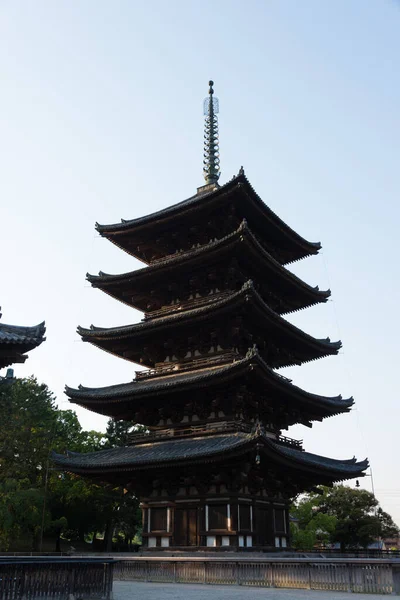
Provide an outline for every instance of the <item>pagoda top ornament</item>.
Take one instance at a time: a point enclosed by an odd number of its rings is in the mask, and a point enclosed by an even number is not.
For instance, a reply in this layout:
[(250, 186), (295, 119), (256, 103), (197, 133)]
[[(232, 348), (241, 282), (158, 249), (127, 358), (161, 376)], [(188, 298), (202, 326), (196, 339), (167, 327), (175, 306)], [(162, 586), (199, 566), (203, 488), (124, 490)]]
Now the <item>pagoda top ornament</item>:
[(214, 82), (209, 80), (209, 95), (205, 98), (204, 103), (205, 128), (204, 135), (203, 173), (206, 185), (213, 184), (217, 184), (220, 176), (219, 165), (220, 165), (219, 150), (218, 115), (219, 109), (219, 102), (218, 98), (214, 96), (214, 92), (213, 88)]

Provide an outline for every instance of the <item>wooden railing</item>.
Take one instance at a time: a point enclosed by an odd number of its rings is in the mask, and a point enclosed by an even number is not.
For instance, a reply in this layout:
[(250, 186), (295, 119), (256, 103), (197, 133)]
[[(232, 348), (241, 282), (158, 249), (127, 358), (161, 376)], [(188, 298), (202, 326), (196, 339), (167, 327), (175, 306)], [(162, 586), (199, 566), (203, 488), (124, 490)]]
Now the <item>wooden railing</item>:
[[(224, 421), (222, 422), (211, 422), (207, 424), (195, 425), (190, 425), (186, 427), (164, 428), (147, 433), (140, 432), (136, 433), (134, 432), (129, 435), (129, 443), (134, 444), (134, 443), (158, 441), (162, 439), (199, 436), (240, 431), (250, 433), (253, 427), (250, 424), (238, 421)], [(303, 441), (290, 438), (283, 436), (278, 436), (274, 441), (286, 446), (301, 450)], [(265, 430), (273, 432), (273, 430), (268, 428)]]
[(131, 433), (129, 436), (129, 442), (132, 443), (155, 441), (162, 439), (174, 437), (192, 437), (198, 435), (210, 435), (218, 433), (237, 431), (250, 432), (251, 430), (251, 426), (245, 423), (233, 421), (226, 421), (219, 423), (209, 423), (209, 425), (204, 424), (196, 426), (192, 425), (185, 427), (160, 429), (147, 434), (139, 433)]
[(400, 561), (372, 559), (299, 559), (281, 558), (255, 559), (173, 558), (137, 558), (118, 561), (115, 566), (115, 580), (179, 583), (189, 583), (239, 585), (272, 588), (290, 588), (380, 594), (389, 594), (400, 595)]
[(233, 351), (230, 351), (219, 354), (204, 356), (197, 358), (191, 358), (181, 362), (164, 363), (153, 369), (149, 369), (141, 371), (135, 371), (136, 379), (141, 380), (159, 376), (163, 376), (171, 374), (176, 374), (191, 370), (197, 370), (203, 368), (207, 368), (224, 364), (241, 358), (243, 358)]
[(279, 436), (278, 440), (277, 441), (282, 445), (300, 450), (303, 450), (303, 440), (298, 440), (284, 436)]
[(145, 313), (144, 317), (144, 321), (161, 317), (178, 312), (181, 312), (197, 308), (223, 299), (232, 294), (232, 290), (228, 290), (223, 292), (218, 292), (209, 295), (180, 302), (176, 304), (168, 305), (163, 306), (159, 309)]
[(36, 558), (0, 558), (0, 598), (6, 600), (32, 599), (36, 598), (66, 600), (70, 597), (79, 598), (97, 598), (107, 600), (112, 599), (113, 570), (114, 559), (76, 558)]

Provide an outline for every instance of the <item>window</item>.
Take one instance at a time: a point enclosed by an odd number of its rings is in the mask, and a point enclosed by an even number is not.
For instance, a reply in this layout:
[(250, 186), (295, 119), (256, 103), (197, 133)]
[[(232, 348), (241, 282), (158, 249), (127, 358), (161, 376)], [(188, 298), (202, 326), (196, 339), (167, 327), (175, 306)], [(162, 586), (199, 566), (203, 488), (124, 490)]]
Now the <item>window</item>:
[(282, 532), (286, 532), (285, 521), (285, 514), (283, 509), (274, 509), (274, 511), (275, 531)]
[(240, 530), (251, 530), (250, 505), (239, 505), (239, 516)]
[(226, 530), (227, 528), (227, 504), (219, 505), (214, 505), (210, 504), (208, 509), (209, 513), (208, 520), (209, 526), (209, 530), (221, 529)]
[(151, 508), (151, 531), (167, 531), (167, 508)]

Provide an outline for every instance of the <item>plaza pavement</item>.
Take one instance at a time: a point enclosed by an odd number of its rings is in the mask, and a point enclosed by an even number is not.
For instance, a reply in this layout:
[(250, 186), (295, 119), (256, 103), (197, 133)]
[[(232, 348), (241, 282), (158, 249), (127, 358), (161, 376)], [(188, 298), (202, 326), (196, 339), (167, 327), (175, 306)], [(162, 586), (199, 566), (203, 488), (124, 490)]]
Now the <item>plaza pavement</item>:
[(356, 594), (328, 591), (265, 588), (242, 586), (186, 584), (133, 582), (125, 581), (115, 581), (113, 587), (113, 594), (114, 600), (204, 600), (208, 599), (217, 600), (327, 600), (367, 600), (387, 599), (388, 595)]

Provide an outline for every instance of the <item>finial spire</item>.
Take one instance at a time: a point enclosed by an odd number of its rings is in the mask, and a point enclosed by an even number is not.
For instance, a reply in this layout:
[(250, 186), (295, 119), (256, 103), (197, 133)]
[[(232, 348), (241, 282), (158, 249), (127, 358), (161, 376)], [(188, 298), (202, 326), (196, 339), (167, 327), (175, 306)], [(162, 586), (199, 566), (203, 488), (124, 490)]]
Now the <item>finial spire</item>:
[(205, 128), (204, 141), (204, 149), (203, 174), (207, 185), (213, 183), (217, 183), (220, 175), (219, 166), (219, 143), (218, 124), (219, 100), (214, 96), (213, 81), (209, 81), (209, 95), (204, 101)]

